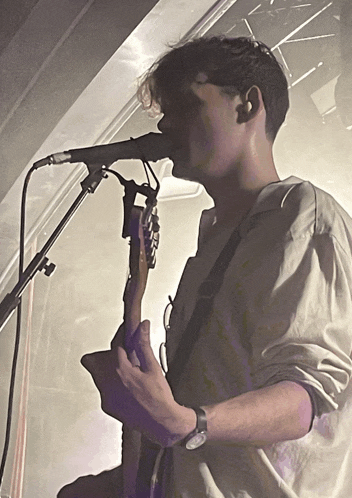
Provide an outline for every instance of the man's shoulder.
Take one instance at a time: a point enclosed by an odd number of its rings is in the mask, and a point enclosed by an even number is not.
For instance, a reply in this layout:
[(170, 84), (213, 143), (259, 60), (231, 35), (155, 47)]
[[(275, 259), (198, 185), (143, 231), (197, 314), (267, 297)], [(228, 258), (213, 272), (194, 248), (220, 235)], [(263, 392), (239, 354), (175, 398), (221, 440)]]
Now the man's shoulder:
[[(282, 205), (284, 209), (294, 212), (296, 223), (292, 223), (300, 228), (305, 227), (313, 234), (318, 235), (324, 234), (335, 237), (340, 243), (344, 242), (351, 246), (352, 232), (352, 221), (351, 217), (334, 197), (330, 193), (308, 181), (300, 180), (296, 178), (288, 190)], [(288, 180), (287, 185), (291, 185)]]

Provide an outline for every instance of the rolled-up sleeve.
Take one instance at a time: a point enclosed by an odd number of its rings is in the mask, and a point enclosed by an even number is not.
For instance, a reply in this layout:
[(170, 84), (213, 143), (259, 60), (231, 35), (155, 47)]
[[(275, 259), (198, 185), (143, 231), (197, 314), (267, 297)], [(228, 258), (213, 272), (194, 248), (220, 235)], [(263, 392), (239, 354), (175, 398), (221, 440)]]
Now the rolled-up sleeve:
[(347, 386), (352, 372), (351, 352), (352, 332), (351, 273), (351, 259), (331, 233), (315, 233), (289, 240), (279, 248), (271, 252), (265, 259), (261, 268), (262, 273), (270, 273), (271, 279), (264, 275), (257, 275), (258, 286), (249, 310), (251, 334), (251, 366), (253, 386), (259, 388), (285, 380), (293, 381), (301, 384), (308, 390), (313, 402), (314, 413), (318, 416), (338, 408), (337, 397)]

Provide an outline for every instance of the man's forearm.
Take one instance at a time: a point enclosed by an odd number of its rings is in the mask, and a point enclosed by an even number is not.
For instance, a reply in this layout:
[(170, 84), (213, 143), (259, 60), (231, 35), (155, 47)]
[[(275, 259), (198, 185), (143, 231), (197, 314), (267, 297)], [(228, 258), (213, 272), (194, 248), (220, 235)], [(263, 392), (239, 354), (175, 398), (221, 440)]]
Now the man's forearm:
[[(284, 381), (277, 384), (246, 393), (215, 405), (203, 406), (207, 414), (208, 424), (208, 441), (212, 442), (247, 444), (258, 446), (263, 446), (280, 441), (298, 439), (304, 436), (309, 430), (312, 414), (312, 407), (310, 397), (306, 390), (299, 384), (288, 381)], [(180, 432), (180, 438), (184, 437), (195, 428), (190, 426), (194, 422), (188, 408), (184, 408), (183, 414), (185, 423)]]

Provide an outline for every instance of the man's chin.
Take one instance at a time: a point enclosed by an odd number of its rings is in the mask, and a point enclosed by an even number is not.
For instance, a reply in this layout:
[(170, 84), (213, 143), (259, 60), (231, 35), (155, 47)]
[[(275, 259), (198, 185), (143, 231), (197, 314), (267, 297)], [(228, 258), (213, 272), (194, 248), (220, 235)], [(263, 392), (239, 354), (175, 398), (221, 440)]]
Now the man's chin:
[(180, 179), (199, 183), (200, 182), (200, 178), (198, 178), (199, 174), (198, 176), (195, 172), (185, 165), (178, 162), (174, 162), (174, 165), (172, 169), (172, 174), (175, 178), (179, 178)]

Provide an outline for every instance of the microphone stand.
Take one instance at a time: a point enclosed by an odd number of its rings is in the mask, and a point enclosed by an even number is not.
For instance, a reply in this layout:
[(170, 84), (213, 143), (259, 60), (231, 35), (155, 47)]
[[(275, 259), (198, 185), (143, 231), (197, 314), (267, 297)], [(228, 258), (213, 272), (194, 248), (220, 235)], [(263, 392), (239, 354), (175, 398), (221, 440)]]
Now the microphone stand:
[(20, 303), (20, 298), (29, 283), (39, 271), (44, 271), (46, 276), (50, 276), (56, 268), (55, 264), (50, 263), (46, 255), (73, 216), (86, 197), (90, 193), (94, 193), (103, 178), (107, 178), (107, 168), (104, 169), (102, 164), (87, 164), (89, 174), (81, 183), (82, 190), (76, 198), (45, 244), (40, 252), (36, 254), (22, 274), (18, 281), (11, 292), (7, 294), (0, 304), (0, 331)]
[[(125, 180), (118, 172), (109, 169), (110, 163), (107, 167), (101, 163), (89, 164), (85, 163), (88, 169), (88, 175), (80, 184), (82, 189), (43, 247), (41, 251), (36, 254), (24, 271), (22, 271), (23, 266), (22, 253), (20, 248), (19, 279), (11, 292), (7, 294), (0, 304), (0, 332), (17, 307), (18, 310), (16, 333), (15, 350), (11, 376), (7, 423), (6, 427), (4, 448), (0, 466), (0, 494), (6, 461), (10, 438), (13, 396), (21, 325), (21, 297), (29, 282), (34, 278), (38, 271), (44, 271), (46, 276), (50, 276), (56, 268), (55, 264), (50, 262), (46, 255), (73, 216), (89, 193), (94, 193), (103, 178), (107, 178), (107, 173), (113, 173), (125, 188), (125, 194), (123, 199), (124, 207), (124, 223), (122, 236), (125, 238), (129, 236), (129, 219), (137, 192), (147, 197), (146, 205), (148, 209), (152, 209), (156, 204), (156, 198), (160, 185), (154, 172), (147, 161), (142, 160), (147, 174), (148, 184), (138, 185), (132, 180)], [(150, 170), (158, 187), (154, 190), (150, 184), (146, 167)], [(27, 175), (24, 188), (27, 189), (27, 177), (29, 179), (32, 172), (42, 165), (35, 163)], [(22, 228), (20, 242), (22, 248)]]

